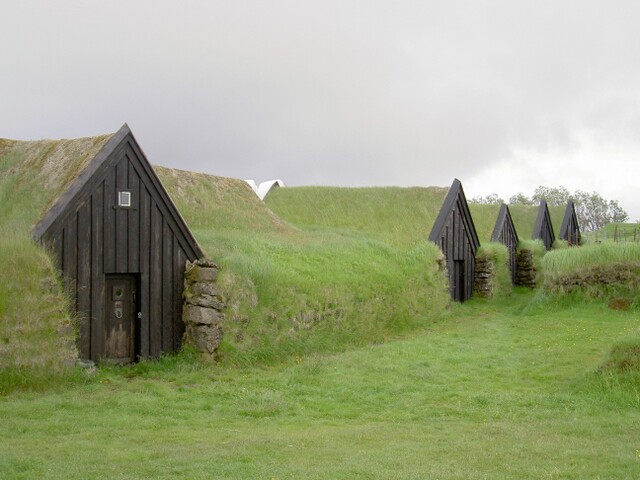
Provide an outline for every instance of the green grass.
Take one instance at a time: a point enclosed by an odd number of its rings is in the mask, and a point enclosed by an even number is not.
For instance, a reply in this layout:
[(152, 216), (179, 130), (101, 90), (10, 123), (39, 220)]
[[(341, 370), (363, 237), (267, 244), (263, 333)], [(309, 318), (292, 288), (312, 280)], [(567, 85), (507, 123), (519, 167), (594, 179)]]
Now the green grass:
[(636, 223), (609, 223), (602, 229), (598, 231), (582, 233), (586, 241), (591, 243), (600, 242), (611, 242), (615, 241), (622, 242), (640, 242), (640, 224)]
[[(49, 257), (44, 250), (31, 241), (31, 229), (61, 192), (67, 187), (74, 170), (102, 145), (106, 137), (94, 139), (82, 139), (71, 141), (16, 142), (0, 140), (0, 232), (0, 332), (0, 392), (7, 392), (16, 388), (41, 390), (72, 380), (78, 372), (71, 368), (75, 355), (75, 319), (68, 313), (67, 300)], [(60, 169), (59, 162), (68, 162), (68, 170)]]
[(595, 266), (618, 265), (623, 264), (640, 264), (640, 244), (630, 243), (623, 243), (619, 244), (611, 243), (604, 243), (602, 244), (592, 244), (577, 248), (568, 248), (550, 252), (544, 257), (543, 264), (543, 268), (550, 273), (568, 273), (584, 269)]
[(278, 216), (292, 224), (309, 231), (320, 229), (327, 229), (377, 240), (399, 248), (409, 248), (427, 239), (449, 188), (435, 187), (414, 187), (410, 188), (392, 187), (347, 188), (337, 187), (288, 187), (275, 189), (264, 199), (266, 203)]
[(494, 272), (492, 298), (498, 298), (511, 295), (513, 289), (509, 267), (509, 253), (505, 245), (495, 242), (486, 242), (481, 245), (478, 250), (476, 256), (477, 260), (484, 259), (489, 259), (493, 265)]
[(254, 367), (203, 365), (188, 353), (126, 368), (105, 368), (83, 385), (44, 394), (17, 393), (0, 399), (0, 435), (0, 478), (249, 478), (306, 479), (405, 478), (476, 479), (493, 478), (636, 479), (640, 474), (640, 386), (624, 374), (602, 369), (614, 344), (640, 335), (640, 323), (636, 314), (609, 310), (604, 306), (568, 304), (563, 308), (526, 307), (533, 295), (518, 290), (507, 302), (472, 301), (453, 306), (441, 323), (383, 345), (371, 345), (334, 355), (298, 356), (281, 365)]
[[(439, 250), (427, 241), (429, 225), (424, 225), (403, 211), (412, 205), (419, 210), (427, 200), (434, 202), (432, 189), (381, 189), (375, 196), (372, 189), (335, 189), (313, 188), (291, 189), (295, 195), (284, 203), (291, 206), (287, 213), (261, 202), (244, 181), (158, 168), (159, 175), (207, 255), (222, 266), (220, 280), (227, 302), (225, 337), (221, 350), (223, 355), (242, 363), (267, 363), (302, 354), (339, 351), (350, 346), (382, 341), (404, 332), (431, 323), (448, 304), (446, 279), (438, 269)], [(318, 202), (325, 205), (322, 216), (312, 225), (294, 222), (293, 214), (315, 218)], [(354, 228), (345, 228), (357, 208), (361, 222)], [(271, 192), (268, 198), (278, 199), (287, 188)], [(335, 204), (330, 205), (329, 197), (334, 197)]]
[(544, 273), (544, 290), (538, 295), (543, 296), (550, 294), (554, 297), (568, 295), (582, 298), (582, 302), (595, 299), (608, 301), (619, 308), (639, 307), (637, 300), (640, 289), (640, 244), (604, 242), (600, 244), (589, 244), (576, 248), (564, 248), (547, 253), (542, 260), (542, 266)]
[(481, 245), (491, 241), (491, 237), (496, 224), (501, 205), (497, 204), (479, 204), (469, 203), (469, 207)]

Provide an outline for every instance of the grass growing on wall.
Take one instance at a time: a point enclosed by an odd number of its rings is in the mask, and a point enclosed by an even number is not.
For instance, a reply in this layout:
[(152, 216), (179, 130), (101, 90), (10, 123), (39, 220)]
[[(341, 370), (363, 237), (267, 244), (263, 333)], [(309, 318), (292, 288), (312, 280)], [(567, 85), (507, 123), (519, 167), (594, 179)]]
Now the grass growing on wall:
[[(439, 249), (426, 240), (430, 226), (411, 220), (412, 214), (429, 195), (420, 190), (384, 189), (355, 189), (294, 189), (296, 194), (288, 198), (288, 221), (284, 221), (257, 197), (244, 181), (158, 168), (159, 175), (207, 255), (221, 265), (220, 282), (226, 294), (227, 316), (222, 353), (231, 361), (268, 361), (306, 353), (339, 350), (346, 346), (379, 342), (398, 334), (433, 322), (449, 302), (445, 275), (438, 270)], [(275, 190), (267, 197), (280, 198), (289, 188)], [(308, 219), (307, 224), (291, 222), (292, 217)], [(347, 227), (356, 216), (359, 222), (353, 227)], [(319, 204), (326, 206), (318, 218)]]
[[(18, 142), (2, 141), (0, 147), (0, 226), (0, 319), (0, 392), (5, 393), (16, 388), (39, 390), (62, 384), (76, 377), (77, 373), (72, 367), (75, 357), (75, 322), (69, 312), (68, 301), (47, 253), (31, 241), (31, 229), (55, 199), (67, 186), (70, 180), (69, 171), (58, 172), (59, 162), (75, 158), (78, 165), (99, 148), (106, 140), (106, 136), (96, 139), (82, 139), (77, 141), (35, 142)], [(80, 157), (74, 156), (74, 152), (81, 152)]]
[(544, 291), (556, 295), (569, 295), (578, 296), (588, 300), (595, 298), (605, 299), (612, 302), (612, 306), (619, 308), (628, 308), (632, 306), (638, 306), (637, 298), (640, 293), (640, 244), (604, 242), (600, 244), (590, 244), (575, 248), (567, 248), (551, 251), (544, 258), (542, 262), (545, 273)]
[(477, 259), (489, 259), (493, 265), (494, 270), (493, 287), (493, 298), (500, 298), (511, 295), (513, 288), (509, 266), (509, 253), (507, 247), (501, 243), (493, 242), (486, 242), (480, 246), (476, 254)]

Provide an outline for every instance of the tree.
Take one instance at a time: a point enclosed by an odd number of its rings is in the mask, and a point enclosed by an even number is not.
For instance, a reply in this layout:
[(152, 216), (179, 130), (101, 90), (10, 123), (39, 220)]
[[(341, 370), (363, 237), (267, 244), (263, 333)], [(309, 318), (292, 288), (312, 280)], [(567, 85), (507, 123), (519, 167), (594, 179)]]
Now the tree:
[(534, 205), (535, 203), (534, 201), (522, 193), (520, 192), (509, 198), (509, 204), (512, 205)]
[(545, 200), (549, 206), (553, 206), (566, 205), (571, 196), (568, 190), (564, 186), (556, 187), (550, 187), (538, 186), (534, 192), (532, 199), (534, 204), (539, 204), (541, 200)]
[(471, 203), (480, 204), (498, 205), (504, 203), (504, 200), (497, 195), (495, 192), (484, 197), (480, 196), (477, 196), (471, 199)]
[(625, 222), (628, 218), (628, 214), (619, 205), (617, 200), (608, 201), (595, 191), (590, 193), (578, 190), (574, 195), (574, 200), (576, 208), (576, 212), (580, 226), (585, 231), (593, 231), (601, 229), (607, 224), (613, 222)]
[(614, 222), (624, 222), (628, 220), (628, 214), (619, 204), (617, 200), (606, 200), (601, 195), (594, 191), (590, 193), (578, 190), (571, 194), (564, 186), (552, 187), (538, 186), (531, 198), (519, 192), (508, 200), (511, 205), (538, 205), (541, 200), (545, 200), (549, 206), (565, 205), (570, 200), (574, 201), (579, 224), (581, 229), (585, 232), (599, 230), (609, 223)]

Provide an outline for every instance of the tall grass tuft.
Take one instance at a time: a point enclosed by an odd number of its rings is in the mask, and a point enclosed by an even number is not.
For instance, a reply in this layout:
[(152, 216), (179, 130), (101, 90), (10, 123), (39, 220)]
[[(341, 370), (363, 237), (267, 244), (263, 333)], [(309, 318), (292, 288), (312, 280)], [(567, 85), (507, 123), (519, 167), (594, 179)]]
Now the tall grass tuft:
[(513, 288), (509, 266), (509, 253), (506, 246), (500, 243), (494, 242), (488, 242), (482, 244), (477, 251), (476, 258), (481, 259), (489, 260), (493, 266), (494, 275), (492, 297), (495, 298), (501, 298), (511, 295)]

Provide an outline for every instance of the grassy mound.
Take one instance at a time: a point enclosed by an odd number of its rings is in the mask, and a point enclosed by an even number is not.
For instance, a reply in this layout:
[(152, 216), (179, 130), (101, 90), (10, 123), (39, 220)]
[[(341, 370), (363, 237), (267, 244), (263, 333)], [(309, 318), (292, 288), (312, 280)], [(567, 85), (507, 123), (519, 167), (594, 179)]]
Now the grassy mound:
[(601, 371), (609, 371), (619, 373), (626, 373), (633, 371), (640, 375), (640, 338), (634, 338), (632, 339), (626, 339), (614, 344), (600, 368)]
[(288, 187), (272, 190), (265, 199), (266, 204), (281, 218), (307, 231), (320, 231), (328, 229), (348, 235), (377, 240), (396, 247), (406, 249), (428, 239), (429, 234), (449, 188), (435, 187), (414, 187), (410, 188), (390, 187), (347, 188), (335, 187)]
[(31, 229), (57, 198), (68, 187), (74, 176), (94, 156), (108, 138), (108, 136), (71, 140), (23, 142), (0, 140), (0, 215), (0, 318), (0, 391), (5, 392), (17, 387), (37, 389), (45, 388), (75, 374), (71, 367), (75, 357), (75, 335), (74, 322), (67, 306), (67, 300), (47, 253), (31, 241)]
[(509, 267), (509, 253), (506, 246), (500, 243), (494, 242), (484, 242), (479, 248), (476, 255), (477, 262), (487, 261), (491, 264), (494, 275), (492, 281), (492, 289), (491, 298), (498, 298), (508, 296), (512, 293), (513, 289)]
[(561, 294), (578, 292), (589, 297), (603, 298), (610, 300), (615, 297), (620, 297), (634, 299), (640, 290), (640, 245), (632, 243), (604, 243), (586, 245), (579, 248), (560, 249), (548, 253), (542, 261), (545, 274), (544, 289), (548, 292), (554, 294)]
[[(425, 240), (431, 225), (409, 221), (412, 211), (425, 197), (419, 191), (410, 189), (416, 200), (402, 204), (407, 211), (401, 224), (394, 222), (399, 207), (387, 197), (384, 202), (366, 206), (370, 213), (353, 214), (357, 203), (353, 199), (369, 189), (344, 189), (344, 197), (332, 189), (308, 189), (322, 192), (322, 198), (299, 197), (300, 202), (284, 201), (288, 189), (276, 189), (268, 197), (282, 200), (276, 214), (268, 207), (276, 208), (277, 200), (264, 204), (243, 181), (157, 167), (158, 174), (207, 255), (223, 266), (220, 281), (226, 294), (227, 314), (223, 352), (228, 359), (240, 361), (269, 361), (297, 354), (332, 351), (351, 345), (377, 342), (432, 321), (448, 303), (446, 279), (438, 269), (439, 249)], [(339, 198), (343, 206), (334, 205), (322, 210), (319, 205), (329, 206), (331, 198)], [(388, 189), (394, 198), (402, 198), (401, 189)], [(359, 220), (354, 228), (348, 227), (355, 217)], [(386, 216), (380, 214), (383, 207), (388, 209)], [(299, 193), (307, 189), (290, 189)], [(306, 220), (293, 222), (293, 218)]]
[(491, 241), (491, 237), (496, 224), (501, 205), (497, 204), (481, 204), (469, 203), (469, 207), (481, 245)]

